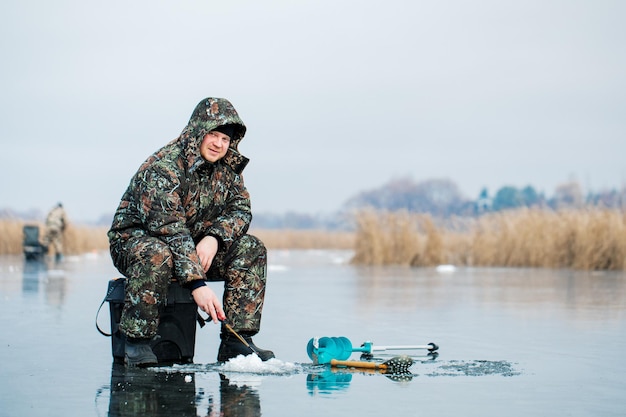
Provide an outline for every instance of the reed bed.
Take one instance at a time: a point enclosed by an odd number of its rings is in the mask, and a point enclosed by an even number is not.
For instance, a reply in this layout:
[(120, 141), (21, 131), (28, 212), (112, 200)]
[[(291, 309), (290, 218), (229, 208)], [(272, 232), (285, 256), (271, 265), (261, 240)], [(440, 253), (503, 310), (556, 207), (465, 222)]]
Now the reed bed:
[(367, 211), (356, 214), (357, 226), (355, 252), (353, 263), (373, 265), (400, 264), (415, 266), (433, 266), (441, 264), (511, 267), (569, 268), (587, 270), (626, 270), (626, 213), (616, 210), (590, 208), (570, 211), (552, 211), (536, 209), (524, 209), (489, 214), (476, 219), (451, 219), (437, 223), (428, 215), (393, 212), (389, 213)]
[(354, 244), (355, 234), (351, 232), (345, 232), (318, 230), (298, 230), (282, 229), (278, 230), (262, 229), (256, 229), (249, 232), (262, 240), (268, 249), (345, 249), (350, 250), (354, 248)]
[[(314, 230), (277, 230), (259, 229), (251, 232), (263, 240), (267, 247), (271, 249), (352, 249), (354, 245), (354, 233), (346, 232), (337, 232)], [(101, 227), (78, 226), (69, 224), (64, 233), (64, 240), (65, 254), (71, 255), (96, 251), (108, 250), (107, 228)], [(26, 223), (22, 221), (12, 220), (0, 220), (0, 254), (21, 254), (23, 250), (23, 226), (27, 224), (40, 226), (40, 237), (42, 237), (45, 229), (44, 225), (31, 222)]]
[[(65, 255), (75, 255), (95, 251), (108, 250), (107, 228), (101, 227), (93, 227), (70, 224), (65, 228), (63, 242)], [(45, 227), (43, 224), (31, 222), (25, 222), (17, 220), (0, 220), (0, 254), (23, 254), (23, 225), (32, 225), (39, 226), (40, 234), (40, 240), (45, 232)]]
[[(536, 209), (525, 209), (493, 213), (477, 218), (434, 219), (430, 215), (401, 212), (386, 212), (364, 211), (355, 214), (356, 232), (340, 232), (316, 230), (280, 230), (258, 229), (250, 231), (264, 241), (268, 249), (341, 249), (354, 250), (353, 264), (384, 265), (435, 266), (443, 264), (462, 266), (567, 268), (587, 270), (626, 270), (626, 212), (596, 208), (555, 211)], [(96, 251), (108, 250), (107, 228), (71, 225), (65, 231), (65, 253), (70, 255)], [(24, 221), (0, 220), (0, 254), (22, 254)], [(39, 225), (43, 234), (44, 227)]]

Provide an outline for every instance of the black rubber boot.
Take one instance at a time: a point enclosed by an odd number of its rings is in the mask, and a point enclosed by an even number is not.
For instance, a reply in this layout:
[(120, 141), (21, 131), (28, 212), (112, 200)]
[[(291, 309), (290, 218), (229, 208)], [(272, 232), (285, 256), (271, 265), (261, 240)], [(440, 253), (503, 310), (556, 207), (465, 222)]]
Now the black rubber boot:
[(247, 346), (233, 334), (221, 334), (222, 341), (219, 347), (217, 360), (220, 362), (225, 362), (240, 355), (246, 356), (251, 354), (256, 353), (263, 362), (276, 357), (271, 350), (264, 350), (255, 346), (250, 335), (243, 334), (239, 333), (249, 346)]
[(125, 364), (130, 367), (136, 366), (139, 367), (145, 367), (158, 364), (158, 360), (156, 356), (149, 345), (150, 339), (135, 339), (127, 338), (125, 346)]

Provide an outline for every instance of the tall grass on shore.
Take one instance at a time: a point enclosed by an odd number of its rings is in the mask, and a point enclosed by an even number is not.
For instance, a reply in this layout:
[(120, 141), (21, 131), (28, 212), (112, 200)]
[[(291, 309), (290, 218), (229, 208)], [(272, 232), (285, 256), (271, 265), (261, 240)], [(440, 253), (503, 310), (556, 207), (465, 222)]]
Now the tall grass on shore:
[[(426, 214), (414, 214), (403, 212), (385, 212), (363, 211), (355, 215), (356, 232), (335, 232), (315, 230), (273, 230), (263, 229), (251, 230), (251, 233), (261, 238), (269, 249), (354, 249), (353, 263), (368, 265), (388, 265), (433, 266), (444, 264), (469, 266), (570, 268), (586, 270), (626, 270), (626, 213), (616, 210), (591, 208), (579, 210), (559, 211), (528, 209), (493, 213), (477, 218), (457, 218), (437, 220)], [(96, 251), (108, 250), (107, 228), (71, 225), (65, 231), (65, 253), (70, 255)], [(0, 254), (22, 254), (24, 221), (0, 220)], [(39, 225), (42, 234), (45, 227)]]
[[(346, 232), (336, 232), (313, 230), (277, 230), (259, 229), (250, 232), (262, 240), (269, 249), (352, 249), (354, 245), (354, 233)], [(107, 228), (101, 227), (78, 226), (70, 224), (64, 233), (65, 254), (71, 255), (95, 251), (108, 250)], [(40, 235), (41, 239), (46, 228), (41, 224), (30, 223), (14, 220), (0, 220), (0, 254), (21, 254), (23, 250), (23, 226), (27, 224), (40, 226)]]
[(565, 268), (588, 270), (626, 270), (626, 213), (616, 210), (590, 208), (570, 211), (555, 211), (527, 209), (494, 213), (477, 218), (456, 218), (438, 224), (428, 215), (396, 212), (388, 213), (366, 211), (356, 214), (357, 227), (354, 263), (374, 265), (397, 264), (416, 266), (432, 266), (443, 264), (486, 266)]
[[(64, 232), (64, 255), (73, 255), (95, 251), (108, 250), (107, 228), (99, 227), (82, 226), (69, 224)], [(40, 231), (40, 239), (42, 239), (45, 232), (45, 225), (32, 222), (26, 222), (15, 220), (0, 220), (0, 254), (22, 254), (24, 241), (23, 232), (24, 225), (31, 225), (38, 226)], [(51, 254), (54, 251), (50, 249)]]
[(304, 230), (282, 229), (278, 230), (262, 229), (256, 229), (249, 232), (262, 240), (268, 249), (346, 249), (351, 250), (354, 246), (354, 233), (350, 232), (345, 232), (318, 230)]

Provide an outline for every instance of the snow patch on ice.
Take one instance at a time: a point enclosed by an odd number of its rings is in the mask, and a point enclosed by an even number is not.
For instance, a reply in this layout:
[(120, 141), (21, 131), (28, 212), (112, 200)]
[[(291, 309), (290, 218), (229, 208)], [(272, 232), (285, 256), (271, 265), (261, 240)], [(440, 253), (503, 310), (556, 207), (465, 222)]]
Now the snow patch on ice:
[(249, 373), (269, 375), (270, 374), (294, 374), (302, 371), (301, 365), (293, 364), (295, 363), (285, 362), (275, 358), (270, 359), (264, 362), (255, 354), (245, 356), (240, 355), (224, 363), (222, 367), (224, 371), (240, 373)]

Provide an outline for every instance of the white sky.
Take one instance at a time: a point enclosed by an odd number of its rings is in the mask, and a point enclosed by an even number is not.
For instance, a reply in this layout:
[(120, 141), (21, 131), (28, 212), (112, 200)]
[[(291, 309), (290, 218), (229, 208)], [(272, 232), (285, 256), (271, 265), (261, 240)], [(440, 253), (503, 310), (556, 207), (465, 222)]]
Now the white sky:
[(619, 0), (454, 0), (450, 1), (282, 0), (145, 0), (96, 2), (81, 0), (3, 0), (0, 4), (0, 119), (2, 208), (47, 210), (61, 200), (73, 220), (89, 221), (114, 211), (132, 174), (149, 154), (180, 134), (197, 102), (208, 96), (226, 97), (234, 103), (249, 130), (239, 150), (252, 160), (244, 173), (255, 212), (333, 212), (357, 192), (376, 188), (394, 178), (409, 177), (416, 181), (446, 177), (457, 183), (467, 198), (475, 198), (484, 186), (493, 194), (499, 187), (531, 185), (551, 196), (556, 185), (573, 179), (592, 190), (620, 187), (626, 183), (626, 2)]

